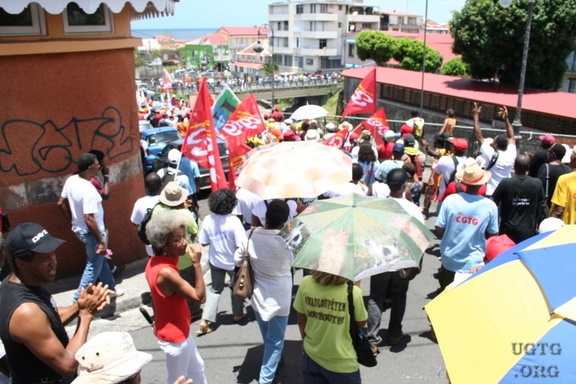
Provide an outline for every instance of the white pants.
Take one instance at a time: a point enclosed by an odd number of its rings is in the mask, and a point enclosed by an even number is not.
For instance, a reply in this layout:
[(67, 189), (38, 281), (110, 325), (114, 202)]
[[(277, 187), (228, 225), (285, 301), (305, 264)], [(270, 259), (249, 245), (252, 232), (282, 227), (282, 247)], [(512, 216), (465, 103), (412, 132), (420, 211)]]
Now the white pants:
[(168, 375), (167, 380), (167, 384), (173, 384), (179, 376), (184, 376), (193, 379), (193, 384), (206, 384), (207, 382), (204, 373), (204, 361), (200, 355), (194, 340), (192, 332), (186, 341), (178, 343), (169, 343), (158, 339), (159, 346), (166, 355), (166, 364)]

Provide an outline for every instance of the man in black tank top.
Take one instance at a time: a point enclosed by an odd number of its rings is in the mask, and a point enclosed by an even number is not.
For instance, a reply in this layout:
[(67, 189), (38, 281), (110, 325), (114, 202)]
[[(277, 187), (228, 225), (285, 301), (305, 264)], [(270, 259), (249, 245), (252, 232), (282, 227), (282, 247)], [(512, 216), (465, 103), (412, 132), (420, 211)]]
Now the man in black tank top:
[[(107, 303), (108, 287), (90, 286), (82, 292), (77, 302), (66, 308), (57, 308), (55, 301), (42, 285), (53, 280), (56, 276), (57, 261), (55, 251), (64, 241), (53, 237), (40, 225), (33, 223), (23, 223), (14, 228), (5, 239), (13, 272), (0, 284), (0, 337), (4, 345), (14, 384), (61, 383), (63, 376), (71, 376), (76, 373), (77, 363), (74, 356), (76, 352), (86, 341), (93, 314)], [(78, 315), (78, 325), (75, 335), (69, 341), (64, 325)]]

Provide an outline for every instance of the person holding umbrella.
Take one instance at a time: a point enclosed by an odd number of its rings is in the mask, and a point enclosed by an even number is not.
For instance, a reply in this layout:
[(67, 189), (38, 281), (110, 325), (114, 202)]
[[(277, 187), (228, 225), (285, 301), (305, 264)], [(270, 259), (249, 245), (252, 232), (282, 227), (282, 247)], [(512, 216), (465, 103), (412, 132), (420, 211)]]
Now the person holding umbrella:
[[(299, 329), (303, 340), (304, 351), (302, 361), (303, 380), (305, 384), (325, 383), (338, 384), (361, 384), (361, 378), (357, 356), (352, 344), (352, 340), (349, 331), (350, 317), (348, 311), (348, 278), (320, 271), (313, 271), (311, 275), (304, 277), (296, 295), (293, 306), (297, 312)], [(359, 329), (365, 326), (368, 317), (362, 298), (362, 293), (359, 287), (353, 286), (354, 319)]]

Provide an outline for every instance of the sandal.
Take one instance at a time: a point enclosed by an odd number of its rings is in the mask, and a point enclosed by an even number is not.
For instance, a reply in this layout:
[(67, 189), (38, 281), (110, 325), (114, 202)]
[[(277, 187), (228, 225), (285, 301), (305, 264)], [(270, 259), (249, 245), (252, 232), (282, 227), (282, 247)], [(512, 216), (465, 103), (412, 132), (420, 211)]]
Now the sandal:
[(196, 331), (196, 335), (199, 336), (205, 335), (213, 332), (213, 329), (207, 324), (205, 325), (200, 325), (198, 330)]
[(372, 352), (375, 357), (380, 353), (380, 351), (378, 345), (374, 344), (372, 344), (371, 347)]

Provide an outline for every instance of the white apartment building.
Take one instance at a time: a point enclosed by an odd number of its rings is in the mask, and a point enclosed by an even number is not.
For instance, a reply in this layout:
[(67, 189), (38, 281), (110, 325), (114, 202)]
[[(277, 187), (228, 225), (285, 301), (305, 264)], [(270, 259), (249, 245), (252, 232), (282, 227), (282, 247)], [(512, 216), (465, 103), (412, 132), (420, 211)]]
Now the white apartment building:
[(379, 30), (381, 17), (378, 6), (367, 5), (361, 0), (352, 1), (342, 0), (304, 0), (296, 1), (288, 0), (283, 2), (276, 2), (269, 4), (268, 17), (268, 23), (270, 30), (268, 36), (273, 54), (273, 60), (277, 63), (281, 73), (289, 73), (339, 70), (351, 66), (368, 64), (357, 59), (354, 53), (355, 45), (346, 41), (353, 42), (356, 34), (364, 30)]

